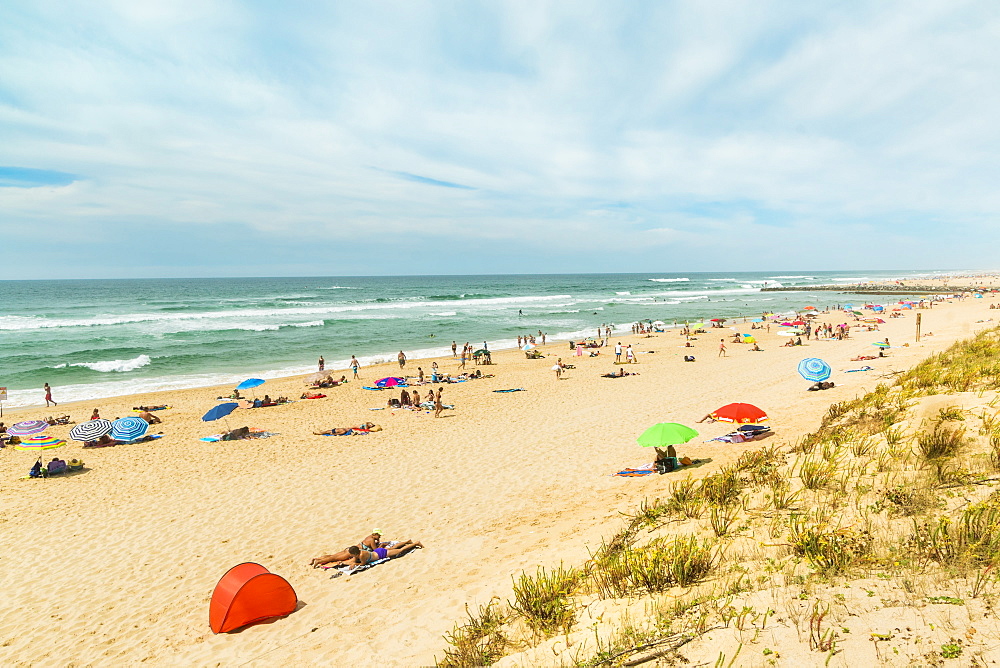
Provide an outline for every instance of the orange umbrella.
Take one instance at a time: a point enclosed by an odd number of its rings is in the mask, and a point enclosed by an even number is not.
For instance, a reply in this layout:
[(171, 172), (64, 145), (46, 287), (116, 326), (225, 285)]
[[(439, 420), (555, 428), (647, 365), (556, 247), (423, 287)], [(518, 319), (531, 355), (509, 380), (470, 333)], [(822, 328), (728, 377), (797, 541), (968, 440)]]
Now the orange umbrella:
[(731, 403), (713, 411), (710, 415), (714, 419), (722, 421), (738, 423), (758, 423), (768, 419), (767, 414), (761, 409), (751, 404), (741, 403)]

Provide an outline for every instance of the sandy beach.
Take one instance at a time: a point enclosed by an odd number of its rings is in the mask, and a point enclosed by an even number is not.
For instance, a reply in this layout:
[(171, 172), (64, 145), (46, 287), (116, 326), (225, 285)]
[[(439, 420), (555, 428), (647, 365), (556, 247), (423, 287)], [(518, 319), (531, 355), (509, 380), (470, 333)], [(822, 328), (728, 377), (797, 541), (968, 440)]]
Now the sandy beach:
[[(873, 389), (880, 379), (995, 323), (988, 298), (953, 300), (889, 319), (875, 331), (852, 330), (849, 340), (808, 340), (803, 347), (785, 347), (777, 333), (754, 330), (763, 352), (731, 342), (733, 328), (710, 329), (687, 348), (679, 331), (612, 338), (636, 349), (638, 362), (626, 369), (639, 375), (608, 380), (600, 375), (617, 370), (610, 346), (597, 357), (575, 356), (565, 342), (538, 347), (548, 357), (530, 361), (517, 349), (493, 353), (494, 365), (478, 367), (488, 378), (443, 386), (443, 403), (455, 405), (436, 419), (430, 412), (386, 409), (386, 400), (399, 391), (367, 391), (362, 386), (400, 371), (396, 364), (362, 368), (360, 381), (324, 390), (325, 398), (232, 413), (227, 424), (260, 428), (276, 434), (270, 438), (216, 443), (198, 440), (222, 429), (199, 418), (233, 388), (196, 389), (4, 412), (5, 423), (68, 413), (75, 422), (86, 421), (95, 407), (108, 419), (133, 414), (132, 406), (164, 404), (159, 441), (88, 450), (75, 441), (43, 455), (83, 459), (86, 472), (47, 480), (23, 480), (34, 457), (9, 447), (0, 452), (0, 587), (6, 596), (0, 612), (0, 659), (6, 665), (285, 665), (369, 660), (376, 655), (384, 665), (431, 665), (443, 646), (442, 636), (473, 606), (510, 595), (511, 577), (540, 565), (579, 564), (619, 525), (622, 513), (663, 489), (676, 474), (619, 479), (614, 471), (651, 462), (654, 454), (636, 445), (636, 436), (655, 422), (675, 421), (694, 426), (702, 433), (680, 453), (712, 461), (689, 472), (696, 477), (709, 474), (760, 444), (703, 443), (732, 429), (726, 423), (696, 424), (707, 412), (732, 401), (750, 402), (767, 410), (775, 435), (768, 444), (793, 442), (815, 426), (830, 404)], [(301, 604), (289, 617), (231, 634), (213, 635), (208, 626), (208, 603), (214, 585), (227, 569), (243, 561), (256, 561), (289, 580)], [(417, 539), (427, 547), (349, 578), (309, 567), (309, 559), (361, 541), (375, 526), (390, 540)], [(811, 393), (794, 369), (803, 357), (821, 357), (833, 366), (835, 389)], [(306, 388), (304, 377), (268, 381), (257, 393), (298, 398)], [(370, 422), (384, 429), (362, 437), (312, 436), (313, 431)], [(888, 357), (858, 362), (853, 357), (878, 353), (872, 344), (888, 337), (892, 345)], [(575, 366), (559, 381), (550, 369), (558, 357)], [(404, 372), (430, 371), (431, 360), (410, 360)], [(818, 322), (848, 323), (844, 312), (821, 313)], [(437, 358), (442, 371), (457, 372), (457, 359)], [(56, 426), (47, 432), (65, 439), (71, 426)], [(921, 314), (923, 338), (915, 340), (915, 314)], [(718, 356), (719, 338), (726, 338), (727, 356)], [(750, 324), (735, 323), (737, 331), (751, 333)], [(873, 370), (845, 374), (868, 364)]]

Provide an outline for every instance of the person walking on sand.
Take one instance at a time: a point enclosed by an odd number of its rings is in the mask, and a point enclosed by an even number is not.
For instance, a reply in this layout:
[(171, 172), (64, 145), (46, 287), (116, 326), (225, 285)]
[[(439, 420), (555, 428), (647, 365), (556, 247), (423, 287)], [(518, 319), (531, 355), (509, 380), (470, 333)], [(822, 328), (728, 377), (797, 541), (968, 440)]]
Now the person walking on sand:
[(434, 416), (435, 418), (439, 417), (443, 409), (442, 396), (442, 387), (439, 387), (437, 391), (434, 395), (434, 407), (435, 411)]
[(451, 347), (453, 358), (457, 358), (457, 342), (453, 340)]
[(325, 361), (323, 357), (324, 356), (320, 356), (318, 360), (318, 371), (324, 371), (325, 367)]
[(621, 356), (623, 351), (622, 346), (620, 342), (618, 342), (615, 347), (614, 351), (615, 355), (615, 363), (618, 364), (621, 362)]
[(397, 357), (400, 369), (404, 369), (406, 362), (406, 357), (403, 351), (401, 350)]
[(358, 380), (358, 371), (360, 364), (358, 360), (356, 359), (355, 354), (351, 356), (350, 366), (353, 371), (353, 378)]
[(51, 402), (53, 407), (58, 405), (52, 398), (52, 393), (50, 385), (46, 382), (44, 386), (46, 406), (47, 408)]
[(552, 370), (555, 372), (556, 380), (561, 380), (563, 368), (561, 358), (559, 358), (556, 364), (553, 365)]
[(626, 363), (632, 364), (636, 362), (635, 354), (632, 348), (631, 343), (625, 348)]
[(719, 353), (718, 356), (721, 357), (727, 356), (726, 350), (725, 341), (724, 339), (720, 339), (719, 349)]
[(459, 369), (465, 369), (467, 360), (467, 352), (464, 347), (460, 359), (460, 364)]

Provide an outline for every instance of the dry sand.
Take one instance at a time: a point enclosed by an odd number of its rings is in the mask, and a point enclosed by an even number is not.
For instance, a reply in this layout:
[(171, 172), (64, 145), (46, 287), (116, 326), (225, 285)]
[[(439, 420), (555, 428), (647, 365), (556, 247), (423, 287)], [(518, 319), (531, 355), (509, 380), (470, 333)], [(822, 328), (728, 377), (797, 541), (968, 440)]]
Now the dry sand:
[[(479, 367), (496, 377), (444, 386), (444, 401), (456, 405), (437, 419), (427, 412), (379, 410), (395, 392), (366, 392), (361, 385), (398, 372), (396, 364), (362, 369), (362, 381), (324, 391), (328, 398), (233, 413), (229, 425), (261, 427), (281, 434), (269, 439), (214, 443), (197, 440), (220, 429), (199, 419), (229, 387), (169, 392), (57, 407), (82, 422), (97, 405), (104, 417), (126, 416), (133, 405), (167, 403), (160, 441), (86, 451), (76, 442), (44, 454), (85, 460), (86, 473), (44, 480), (21, 480), (34, 458), (9, 447), (0, 453), (0, 592), (0, 662), (6, 665), (283, 665), (377, 659), (385, 665), (428, 665), (443, 646), (442, 635), (464, 616), (465, 607), (510, 595), (511, 576), (539, 565), (579, 564), (642, 498), (660, 493), (673, 477), (613, 478), (613, 471), (650, 462), (653, 454), (635, 445), (636, 436), (655, 422), (676, 421), (699, 427), (702, 437), (682, 448), (682, 454), (713, 460), (692, 473), (704, 476), (759, 444), (727, 445), (700, 442), (730, 430), (725, 423), (694, 425), (706, 412), (731, 401), (751, 402), (768, 410), (777, 442), (792, 442), (816, 425), (829, 404), (874, 388), (882, 374), (905, 368), (992, 323), (988, 299), (968, 299), (921, 310), (926, 338), (914, 343), (914, 312), (845, 341), (811, 341), (803, 348), (780, 348), (786, 339), (762, 333), (762, 353), (729, 343), (729, 357), (717, 358), (719, 338), (733, 331), (712, 329), (686, 350), (678, 333), (619, 338), (640, 351), (634, 377), (607, 380), (599, 375), (616, 369), (607, 347), (598, 358), (571, 356), (565, 342), (541, 347), (550, 357), (529, 362), (520, 351), (497, 352), (494, 366)], [(208, 603), (213, 587), (228, 567), (252, 560), (285, 577), (297, 591), (301, 609), (284, 619), (216, 637), (208, 628)], [(427, 548), (353, 576), (330, 579), (331, 572), (309, 568), (311, 558), (358, 542), (375, 527), (384, 529), (384, 539), (421, 539)], [(833, 367), (836, 389), (810, 393), (794, 368), (804, 356), (824, 357)], [(370, 421), (385, 427), (382, 432), (356, 437), (312, 436), (313, 430)], [(262, 386), (271, 396), (302, 394), (304, 379), (291, 377)], [(871, 343), (889, 336), (891, 357), (852, 363), (850, 357), (878, 350)], [(43, 417), (57, 410), (27, 409), (5, 412), (4, 422)], [(557, 355), (577, 367), (558, 382), (550, 369)], [(406, 372), (429, 371), (430, 359), (410, 362)], [(443, 371), (456, 371), (458, 362), (439, 358)], [(843, 313), (832, 313), (819, 321), (844, 322)], [(51, 428), (48, 433), (66, 438), (69, 427)], [(842, 373), (867, 363), (876, 371)], [(516, 387), (527, 391), (501, 394), (491, 390)], [(698, 356), (695, 364), (681, 361), (688, 352)]]

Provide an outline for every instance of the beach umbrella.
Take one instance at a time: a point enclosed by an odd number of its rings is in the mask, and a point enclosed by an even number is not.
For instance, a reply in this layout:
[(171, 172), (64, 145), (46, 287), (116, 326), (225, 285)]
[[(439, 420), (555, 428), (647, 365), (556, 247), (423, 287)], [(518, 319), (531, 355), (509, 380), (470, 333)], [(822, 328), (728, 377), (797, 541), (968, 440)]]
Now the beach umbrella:
[(750, 321), (753, 323), (759, 323), (763, 322), (763, 318), (754, 318)]
[(711, 417), (717, 420), (728, 422), (741, 423), (757, 423), (769, 419), (765, 411), (751, 404), (741, 403), (732, 403), (721, 407), (710, 413)]
[(666, 323), (660, 320), (656, 320), (658, 321), (654, 321), (652, 324), (656, 326), (664, 326), (667, 324)]
[(804, 379), (813, 382), (824, 381), (830, 377), (832, 370), (830, 366), (823, 360), (816, 358), (805, 358), (798, 365), (798, 372)]
[(238, 390), (243, 390), (255, 388), (265, 383), (266, 381), (262, 379), (256, 378), (251, 378), (241, 382), (236, 388)]
[(398, 385), (405, 384), (405, 379), (397, 377), (387, 377), (379, 380), (375, 382), (375, 386), (381, 388), (394, 387)]
[(135, 440), (145, 435), (149, 427), (149, 423), (137, 416), (128, 416), (115, 420), (112, 424), (112, 429), (110, 433), (113, 439), (127, 442)]
[(744, 343), (756, 343), (756, 339), (754, 336), (750, 335), (743, 335), (743, 339)]
[(536, 345), (529, 342), (523, 345), (522, 348), (523, 351), (528, 351), (532, 350), (536, 348)]
[(861, 316), (864, 315), (863, 312), (857, 311), (851, 311), (851, 313), (857, 316)]
[(47, 429), (50, 425), (46, 421), (40, 420), (30, 420), (16, 423), (10, 426), (7, 431), (10, 435), (21, 437), (28, 436), (39, 433)]
[(637, 443), (644, 447), (663, 447), (685, 443), (698, 436), (698, 431), (678, 423), (659, 423), (649, 428), (638, 437)]
[(476, 356), (488, 354), (489, 352), (488, 350), (484, 348), (485, 349), (481, 349), (474, 351), (473, 355)]
[(871, 345), (880, 347), (881, 348), (887, 348), (891, 347), (890, 344), (883, 342), (876, 342), (871, 344)]
[[(217, 405), (211, 409), (202, 417), (202, 421), (215, 421), (226, 417), (240, 406), (238, 403), (228, 402)], [(227, 431), (232, 431), (228, 424), (228, 420), (225, 420)]]
[(818, 308), (814, 306), (806, 306), (805, 305), (804, 310), (815, 310)]
[(217, 405), (211, 409), (202, 417), (202, 421), (215, 421), (229, 415), (240, 405), (236, 403), (223, 403)]
[(728, 319), (724, 318), (714, 318), (710, 320), (713, 322), (724, 322)]
[(806, 324), (806, 322), (801, 320), (797, 320), (792, 322), (793, 327), (794, 326), (801, 326)]
[(58, 448), (66, 444), (65, 440), (60, 439), (43, 434), (23, 438), (20, 444), (15, 444), (14, 448), (18, 450), (27, 451), (35, 451), (39, 452), (43, 450)]
[(110, 420), (104, 419), (97, 419), (81, 423), (73, 427), (69, 433), (70, 438), (77, 441), (93, 441), (111, 432), (113, 424)]
[(884, 307), (880, 305), (875, 305), (873, 308), (873, 310), (877, 312), (881, 312), (884, 311)]

